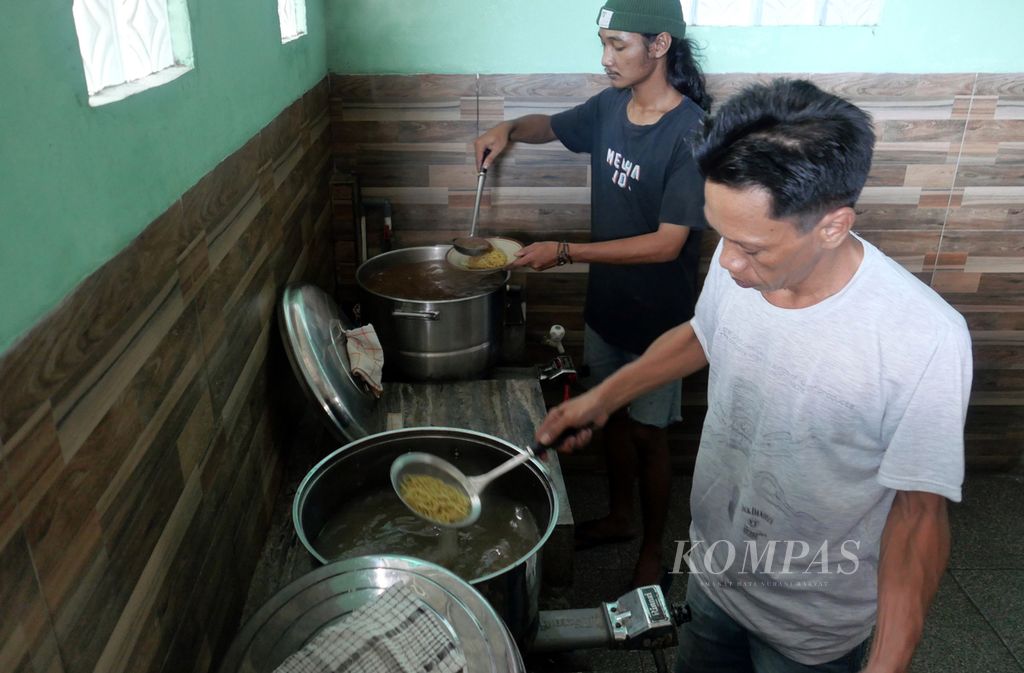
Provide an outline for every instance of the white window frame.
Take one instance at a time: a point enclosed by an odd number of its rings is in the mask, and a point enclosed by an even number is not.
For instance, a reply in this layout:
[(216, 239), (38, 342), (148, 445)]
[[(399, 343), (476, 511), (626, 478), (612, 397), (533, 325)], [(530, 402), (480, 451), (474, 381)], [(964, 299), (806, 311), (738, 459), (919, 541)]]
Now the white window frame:
[(94, 107), (108, 104), (176, 79), (194, 67), (187, 0), (73, 0), (72, 7), (90, 105)]
[(787, 3), (770, 0), (680, 0), (687, 24), (700, 26), (877, 26), (881, 16), (884, 0), (791, 0)]
[(306, 5), (305, 0), (278, 0), (278, 14), (282, 44), (301, 38), (307, 34)]

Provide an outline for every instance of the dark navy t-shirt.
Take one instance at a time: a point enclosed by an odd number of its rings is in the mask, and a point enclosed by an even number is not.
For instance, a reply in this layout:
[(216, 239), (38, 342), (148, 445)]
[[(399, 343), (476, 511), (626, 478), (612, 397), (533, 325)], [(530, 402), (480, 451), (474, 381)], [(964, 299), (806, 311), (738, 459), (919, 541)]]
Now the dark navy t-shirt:
[(692, 318), (696, 296), (696, 278), (701, 232), (705, 227), (703, 181), (691, 151), (704, 119), (704, 112), (688, 98), (654, 124), (641, 126), (629, 122), (626, 110), (632, 92), (609, 88), (577, 107), (553, 116), (550, 124), (557, 137), (570, 151), (591, 153), (592, 182), (591, 197), (592, 242), (614, 240), (655, 232), (663, 222), (692, 228), (680, 255), (671, 262), (652, 264), (590, 264), (584, 320), (608, 343), (639, 355), (662, 333)]

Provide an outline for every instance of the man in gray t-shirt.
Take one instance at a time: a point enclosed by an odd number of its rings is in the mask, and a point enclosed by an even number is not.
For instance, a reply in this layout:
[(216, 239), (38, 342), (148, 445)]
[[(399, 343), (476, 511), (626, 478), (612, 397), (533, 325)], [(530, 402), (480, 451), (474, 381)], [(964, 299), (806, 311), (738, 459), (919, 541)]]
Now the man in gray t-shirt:
[[(874, 137), (868, 114), (807, 82), (781, 80), (747, 89), (723, 105), (711, 121), (695, 154), (705, 179), (705, 212), (709, 225), (721, 235), (693, 320), (663, 335), (642, 356), (589, 393), (554, 409), (537, 432), (543, 442), (566, 428), (602, 424), (610, 413), (650, 388), (710, 365), (707, 412), (692, 484), (690, 538), (679, 547), (676, 565), (690, 571), (687, 596), (693, 618), (680, 632), (678, 672), (904, 671), (908, 667), (950, 552), (946, 500), (959, 501), (963, 470), (963, 428), (972, 375), (971, 346), (965, 320), (932, 290), (853, 232), (856, 202), (870, 168)], [(586, 429), (562, 444), (566, 452), (590, 439)], [(871, 629), (877, 632), (864, 664)]]

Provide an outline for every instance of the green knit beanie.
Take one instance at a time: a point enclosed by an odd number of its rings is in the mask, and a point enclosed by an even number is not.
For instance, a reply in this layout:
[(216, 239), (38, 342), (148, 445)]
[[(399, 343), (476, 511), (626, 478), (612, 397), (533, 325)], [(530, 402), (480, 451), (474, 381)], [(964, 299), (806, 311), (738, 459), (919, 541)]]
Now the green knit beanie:
[(667, 32), (677, 38), (684, 38), (686, 25), (683, 17), (680, 0), (607, 0), (600, 12), (596, 23), (602, 28), (639, 33), (654, 33)]

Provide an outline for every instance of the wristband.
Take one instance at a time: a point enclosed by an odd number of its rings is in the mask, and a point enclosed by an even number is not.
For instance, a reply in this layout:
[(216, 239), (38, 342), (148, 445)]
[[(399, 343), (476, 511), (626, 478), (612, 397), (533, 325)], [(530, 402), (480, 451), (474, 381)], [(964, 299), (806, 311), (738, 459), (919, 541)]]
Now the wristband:
[(569, 253), (569, 244), (565, 241), (558, 242), (556, 257), (556, 263), (558, 266), (562, 266), (566, 264), (572, 264), (573, 261)]

